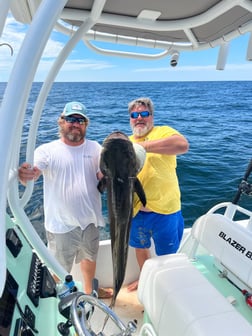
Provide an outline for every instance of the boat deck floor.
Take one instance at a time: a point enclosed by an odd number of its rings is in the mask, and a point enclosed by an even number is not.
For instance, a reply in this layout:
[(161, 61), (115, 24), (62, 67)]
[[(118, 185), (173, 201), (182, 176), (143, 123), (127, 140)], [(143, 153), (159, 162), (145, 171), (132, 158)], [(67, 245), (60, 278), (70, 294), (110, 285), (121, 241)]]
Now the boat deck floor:
[[(250, 324), (252, 324), (252, 311), (246, 303), (245, 298), (241, 291), (234, 285), (224, 277), (222, 277), (216, 265), (213, 257), (209, 255), (197, 255), (196, 259), (192, 262), (196, 268), (200, 271), (202, 275), (206, 277), (209, 282), (219, 291)], [(137, 291), (129, 292), (128, 293), (127, 286), (123, 286), (118, 295), (115, 306), (113, 310), (123, 323), (127, 325), (129, 321), (136, 321), (137, 329), (134, 335), (140, 335), (141, 328), (144, 322), (151, 322), (144, 310), (143, 306), (139, 301), (137, 295)], [(103, 327), (105, 319), (105, 315), (100, 309), (96, 309), (91, 319), (91, 324), (93, 329), (97, 334), (102, 331), (103, 331), (105, 335), (115, 335), (118, 333), (118, 329), (110, 319), (104, 328)], [(112, 299), (103, 299), (102, 301), (109, 306)]]
[[(252, 323), (252, 310), (246, 303), (245, 298), (242, 292), (233, 284), (224, 277), (222, 277), (220, 272), (215, 264), (214, 256), (202, 254), (204, 255), (197, 255), (196, 259), (192, 262), (195, 266), (207, 279), (234, 307), (251, 325)], [(137, 330), (135, 335), (138, 335), (142, 325), (145, 321), (150, 322), (149, 318), (144, 312), (144, 307), (140, 303), (137, 297), (137, 291), (129, 292), (127, 290), (127, 285), (120, 290), (116, 303), (114, 310), (115, 312), (126, 325), (130, 321), (137, 320)], [(103, 301), (109, 306), (110, 301), (109, 299)]]
[[(143, 305), (141, 305), (137, 297), (137, 290), (130, 292), (127, 290), (127, 286), (123, 286), (119, 292), (113, 310), (125, 325), (127, 325), (129, 321), (133, 321), (136, 323), (137, 329), (135, 334), (138, 335), (140, 330), (143, 323), (144, 315), (144, 310)], [(103, 301), (106, 305), (110, 306), (111, 299), (104, 299)], [(98, 319), (102, 321), (102, 316)]]

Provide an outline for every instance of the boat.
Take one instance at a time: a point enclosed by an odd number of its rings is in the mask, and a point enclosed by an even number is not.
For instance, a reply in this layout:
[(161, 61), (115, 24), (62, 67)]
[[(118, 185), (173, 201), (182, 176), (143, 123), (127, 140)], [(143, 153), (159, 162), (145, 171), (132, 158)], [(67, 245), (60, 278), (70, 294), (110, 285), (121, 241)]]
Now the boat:
[[(0, 162), (0, 222), (0, 334), (4, 336), (33, 335), (93, 335), (186, 336), (231, 335), (247, 336), (252, 334), (252, 212), (238, 205), (241, 194), (252, 195), (249, 179), (252, 167), (250, 162), (233, 201), (218, 204), (196, 220), (192, 227), (185, 230), (180, 249), (176, 254), (158, 257), (154, 255), (145, 264), (140, 275), (133, 252), (130, 248), (124, 285), (140, 276), (138, 292), (129, 294), (124, 286), (119, 294), (115, 308), (111, 309), (107, 300), (98, 300), (94, 286), (94, 295), (86, 295), (82, 290), (82, 283), (76, 268), (72, 272), (78, 291), (71, 293), (61, 300), (56, 296), (56, 284), (52, 273), (64, 280), (66, 272), (51, 255), (31, 223), (24, 209), (32, 194), (34, 185), (30, 181), (20, 197), (17, 175), (20, 148), (25, 112), (38, 65), (51, 33), (54, 29), (68, 38), (64, 47), (54, 61), (39, 92), (30, 122), (25, 161), (32, 162), (38, 126), (45, 101), (56, 77), (68, 56), (79, 41), (99, 54), (154, 60), (167, 57), (172, 67), (179, 66), (179, 54), (219, 47), (216, 69), (221, 71), (225, 68), (230, 42), (239, 36), (252, 33), (252, 0), (202, 0), (152, 1), (136, 0), (132, 1), (104, 0), (0, 0), (0, 32), (2, 33), (9, 11), (16, 21), (29, 25), (28, 29), (10, 75), (0, 107), (1, 122), (0, 143), (2, 158)], [(111, 287), (113, 278), (110, 240), (100, 242), (96, 278), (101, 286)], [(247, 60), (252, 60), (252, 37), (247, 46)], [(151, 52), (132, 52), (130, 46), (142, 47)], [(100, 48), (96, 41), (114, 45), (113, 49)], [(128, 51), (121, 50), (119, 46), (129, 47)], [(3, 41), (11, 49), (11, 41)], [(108, 315), (108, 322), (104, 327), (103, 322)], [(10, 213), (5, 210), (8, 203)]]

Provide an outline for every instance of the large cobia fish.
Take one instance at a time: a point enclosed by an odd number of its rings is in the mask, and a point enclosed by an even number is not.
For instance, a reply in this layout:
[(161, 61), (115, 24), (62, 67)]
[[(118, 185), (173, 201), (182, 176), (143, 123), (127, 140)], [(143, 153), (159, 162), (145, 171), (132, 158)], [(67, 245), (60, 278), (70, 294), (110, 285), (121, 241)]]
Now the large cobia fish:
[[(137, 177), (137, 175), (141, 168), (141, 164), (133, 145), (128, 136), (121, 132), (112, 132), (104, 141), (100, 161), (100, 168), (104, 176), (97, 186), (101, 193), (107, 188), (107, 199), (110, 230), (112, 258), (113, 266), (113, 275), (114, 289), (110, 307), (114, 306), (116, 298), (124, 280), (126, 268), (128, 252), (128, 244), (130, 228), (133, 211), (133, 202), (134, 192), (136, 192), (140, 200), (145, 207), (146, 199), (144, 191), (140, 182)], [(145, 159), (145, 152), (142, 146), (138, 145), (144, 152)], [(142, 154), (142, 166), (144, 160)]]

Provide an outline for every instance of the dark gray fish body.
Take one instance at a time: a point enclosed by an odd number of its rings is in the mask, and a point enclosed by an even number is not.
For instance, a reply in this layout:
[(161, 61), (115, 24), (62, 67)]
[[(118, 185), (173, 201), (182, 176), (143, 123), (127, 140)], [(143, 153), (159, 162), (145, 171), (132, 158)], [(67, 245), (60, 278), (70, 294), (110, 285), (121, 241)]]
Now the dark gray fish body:
[(135, 191), (145, 207), (146, 201), (144, 192), (140, 182), (136, 176), (139, 170), (133, 145), (126, 135), (120, 132), (114, 132), (104, 140), (100, 163), (100, 168), (104, 176), (98, 185), (98, 189), (102, 192), (106, 187), (107, 191), (107, 198), (110, 229), (112, 257), (113, 266), (114, 288), (113, 296), (110, 307), (114, 306), (116, 298), (124, 280), (126, 268), (128, 252), (128, 244), (130, 228), (133, 211), (133, 198)]

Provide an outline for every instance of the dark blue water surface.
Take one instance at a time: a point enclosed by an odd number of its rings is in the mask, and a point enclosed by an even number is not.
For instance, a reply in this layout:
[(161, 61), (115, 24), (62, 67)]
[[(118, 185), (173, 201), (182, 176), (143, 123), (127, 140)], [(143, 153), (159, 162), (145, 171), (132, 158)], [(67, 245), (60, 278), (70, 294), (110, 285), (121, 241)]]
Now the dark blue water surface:
[[(155, 104), (155, 125), (162, 125), (166, 124), (175, 128), (187, 137), (191, 146), (189, 152), (177, 158), (178, 166), (177, 171), (179, 178), (182, 196), (182, 210), (184, 215), (186, 227), (190, 227), (197, 218), (219, 202), (232, 201), (242, 177), (252, 156), (251, 146), (252, 134), (252, 82), (159, 82), (85, 83), (55, 83), (49, 95), (44, 108), (37, 139), (37, 145), (50, 141), (58, 137), (57, 130), (57, 119), (66, 102), (76, 100), (82, 102), (86, 105), (91, 122), (87, 132), (88, 138), (96, 140), (101, 143), (108, 134), (116, 129), (131, 134), (127, 109), (127, 105), (129, 101), (141, 96), (149, 96)], [(36, 183), (33, 196), (26, 209), (34, 225), (43, 237), (43, 216), (42, 177)], [(30, 118), (41, 84), (34, 83), (27, 111), (26, 121), (27, 127), (24, 128), (23, 143), (20, 160), (24, 161), (25, 146)], [(252, 199), (242, 195), (239, 204), (252, 210)], [(102, 232), (102, 239), (108, 238), (109, 225)], [(104, 215), (107, 221), (106, 199), (103, 198)], [(0, 84), (0, 98), (2, 98), (4, 88), (4, 84)]]

